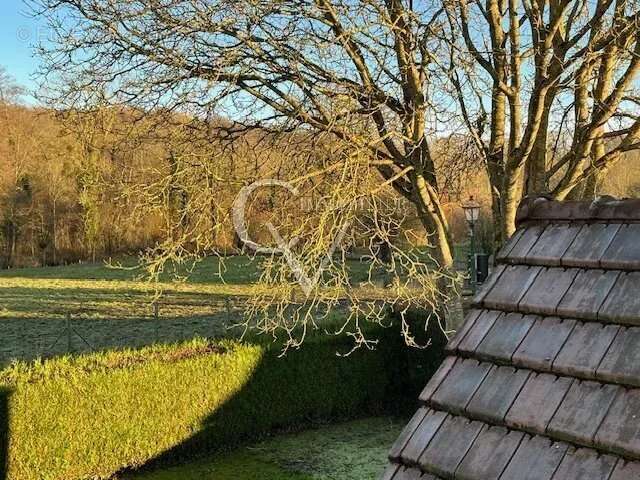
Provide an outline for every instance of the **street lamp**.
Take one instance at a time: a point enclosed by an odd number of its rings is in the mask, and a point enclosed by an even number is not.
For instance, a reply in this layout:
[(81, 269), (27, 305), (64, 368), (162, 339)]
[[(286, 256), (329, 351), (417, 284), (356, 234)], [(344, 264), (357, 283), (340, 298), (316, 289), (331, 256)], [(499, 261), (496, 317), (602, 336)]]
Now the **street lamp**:
[(475, 253), (475, 225), (479, 218), (481, 206), (478, 202), (474, 200), (473, 196), (470, 196), (468, 201), (462, 204), (466, 219), (469, 225), (470, 230), (471, 250), (471, 285), (472, 293), (475, 294), (477, 287), (477, 271)]

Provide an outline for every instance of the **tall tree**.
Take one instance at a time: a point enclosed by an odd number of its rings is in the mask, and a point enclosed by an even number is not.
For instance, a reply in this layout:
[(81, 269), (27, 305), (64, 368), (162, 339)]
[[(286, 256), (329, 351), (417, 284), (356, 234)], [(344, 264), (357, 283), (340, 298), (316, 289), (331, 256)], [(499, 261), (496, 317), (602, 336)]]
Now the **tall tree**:
[(442, 267), (451, 267), (453, 258), (447, 223), (440, 200), (440, 190), (430, 146), (440, 114), (447, 112), (433, 80), (439, 46), (438, 26), (444, 12), (441, 3), (421, 2), (419, 7), (399, 0), (309, 0), (305, 1), (167, 0), (132, 1), (126, 0), (35, 0), (36, 9), (48, 18), (54, 40), (42, 47), (45, 78), (50, 82), (58, 79), (57, 100), (66, 106), (77, 105), (97, 92), (109, 92), (112, 100), (143, 108), (178, 109), (205, 116), (213, 111), (226, 112), (240, 129), (288, 130), (300, 127), (330, 135), (358, 151), (365, 152), (384, 180), (414, 205), (434, 247), (434, 256)]
[(33, 132), (35, 128), (35, 122), (18, 106), (22, 90), (4, 69), (0, 67), (0, 123), (4, 126), (2, 142), (0, 144), (0, 169), (3, 173), (0, 179), (0, 240), (3, 244), (2, 267), (13, 267), (17, 256), (20, 238), (29, 219), (28, 213), (32, 205), (33, 193), (33, 182), (28, 168), (31, 161), (30, 152), (33, 140)]
[(573, 196), (593, 196), (602, 174), (625, 152), (640, 147), (640, 118), (638, 114), (637, 77), (640, 72), (640, 6), (636, 0), (460, 0), (447, 6), (450, 46), (449, 61), (444, 68), (451, 80), (466, 127), (485, 159), (492, 189), (493, 209), (499, 242), (514, 232), (516, 208), (523, 194), (547, 193), (560, 200)]

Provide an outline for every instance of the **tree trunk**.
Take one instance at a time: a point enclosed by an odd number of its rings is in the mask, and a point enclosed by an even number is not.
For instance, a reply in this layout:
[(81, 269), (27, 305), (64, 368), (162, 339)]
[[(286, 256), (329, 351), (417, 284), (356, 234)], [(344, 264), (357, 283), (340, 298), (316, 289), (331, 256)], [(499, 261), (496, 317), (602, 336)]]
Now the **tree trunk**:
[(491, 129), (491, 136), (486, 161), (492, 196), (492, 212), (494, 224), (494, 249), (498, 250), (505, 240), (503, 233), (502, 222), (503, 214), (502, 198), (503, 194), (502, 189), (504, 183), (505, 169), (505, 147), (506, 98), (497, 85), (493, 85), (492, 95)]
[(52, 219), (52, 262), (54, 266), (57, 265), (57, 207), (57, 203), (55, 199), (53, 200)]
[[(504, 244), (515, 231), (516, 227), (515, 222), (517, 209), (523, 196), (524, 167), (519, 167), (514, 170), (504, 171), (499, 171), (494, 166), (494, 172), (490, 174), (490, 179), (492, 195), (492, 214), (494, 225), (494, 247), (496, 251)], [(487, 160), (489, 167), (494, 162)]]
[(525, 195), (536, 195), (548, 192), (547, 174), (548, 170), (548, 158), (547, 154), (548, 146), (548, 139), (549, 117), (553, 96), (548, 94), (545, 100), (545, 108), (541, 118), (538, 133), (535, 139), (533, 150), (526, 163), (526, 174)]
[(422, 174), (416, 174), (413, 178), (416, 193), (415, 198), (416, 207), (420, 218), (429, 238), (430, 243), (433, 248), (433, 255), (435, 259), (442, 268), (449, 269), (453, 269), (453, 251), (449, 233), (448, 223), (440, 202), (433, 187), (427, 182)]
[(11, 242), (9, 253), (8, 267), (13, 267), (13, 263), (16, 256), (17, 244), (17, 227), (15, 223), (12, 223), (11, 234), (10, 240)]
[(522, 183), (523, 169), (520, 167), (513, 171), (506, 172), (503, 184), (501, 203), (502, 216), (500, 224), (499, 223), (503, 243), (514, 233), (516, 228), (515, 221), (518, 206), (522, 197)]

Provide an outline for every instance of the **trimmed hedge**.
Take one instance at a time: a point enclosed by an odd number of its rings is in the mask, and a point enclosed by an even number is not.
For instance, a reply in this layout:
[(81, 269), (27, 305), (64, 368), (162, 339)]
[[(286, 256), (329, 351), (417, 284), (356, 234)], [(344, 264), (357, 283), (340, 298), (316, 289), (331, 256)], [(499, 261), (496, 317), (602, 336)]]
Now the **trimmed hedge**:
[(8, 447), (0, 438), (0, 455), (7, 452), (6, 478), (14, 480), (107, 478), (123, 469), (174, 461), (198, 453), (219, 450), (277, 429), (294, 427), (313, 421), (366, 415), (396, 407), (415, 395), (439, 360), (438, 350), (425, 351), (427, 361), (420, 373), (424, 380), (415, 385), (415, 369), (409, 368), (406, 347), (394, 329), (380, 331), (381, 344), (375, 351), (360, 350), (345, 358), (336, 355), (336, 351), (349, 351), (349, 338), (321, 337), (311, 339), (300, 349), (278, 359), (279, 347), (227, 341), (214, 346), (206, 340), (196, 340), (178, 345), (150, 347), (135, 351), (108, 352), (77, 357), (66, 357), (33, 364), (18, 364), (0, 372), (0, 433), (9, 431)]

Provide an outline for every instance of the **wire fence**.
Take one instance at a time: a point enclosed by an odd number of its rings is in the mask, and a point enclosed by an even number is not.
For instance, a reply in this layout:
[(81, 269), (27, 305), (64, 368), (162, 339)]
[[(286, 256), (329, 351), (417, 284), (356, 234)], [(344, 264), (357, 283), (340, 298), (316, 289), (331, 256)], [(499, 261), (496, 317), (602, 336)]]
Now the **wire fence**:
[(148, 315), (135, 318), (94, 318), (81, 312), (67, 311), (60, 315), (50, 318), (8, 318), (0, 320), (0, 364), (6, 364), (16, 360), (31, 360), (37, 358), (48, 358), (67, 354), (82, 353), (118, 348), (137, 348), (157, 343), (170, 343), (200, 337), (214, 338), (229, 334), (229, 327), (237, 323), (242, 317), (243, 308), (241, 303), (237, 298), (223, 297), (211, 303), (211, 314), (192, 316), (163, 315), (163, 305), (161, 301), (150, 304)]
[[(246, 302), (242, 297), (222, 296), (207, 302), (207, 308), (211, 313), (178, 315), (170, 302), (163, 304), (162, 300), (149, 304), (145, 308), (149, 314), (126, 318), (115, 316), (111, 318), (93, 318), (90, 313), (79, 311), (58, 311), (56, 317), (2, 318), (0, 322), (0, 367), (18, 359), (27, 361), (39, 358), (45, 359), (58, 356), (124, 348), (138, 348), (155, 344), (180, 342), (198, 337), (215, 338), (232, 335), (239, 330), (230, 329), (242, 320)], [(464, 301), (457, 300), (448, 306), (450, 326), (455, 330), (459, 327), (464, 316)], [(298, 305), (292, 298), (292, 305)], [(346, 304), (339, 308), (348, 308)]]

